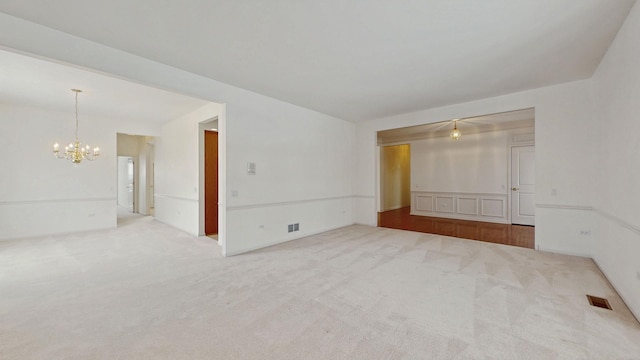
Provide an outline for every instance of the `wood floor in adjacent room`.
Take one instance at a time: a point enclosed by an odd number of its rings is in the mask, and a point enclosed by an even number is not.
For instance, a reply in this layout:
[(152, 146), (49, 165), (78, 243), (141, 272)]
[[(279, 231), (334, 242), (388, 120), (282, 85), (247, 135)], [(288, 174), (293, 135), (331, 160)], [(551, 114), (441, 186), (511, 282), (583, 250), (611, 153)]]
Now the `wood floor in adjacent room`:
[(414, 231), (462, 238), (534, 249), (534, 236), (535, 230), (533, 226), (528, 226), (482, 222), (422, 216), (410, 215), (410, 207), (405, 207), (396, 210), (392, 210), (379, 213), (379, 226), (389, 228)]
[[(306, 359), (637, 359), (640, 352), (640, 325), (590, 259), (540, 252), (534, 250), (409, 231), (353, 225), (245, 254), (223, 258), (216, 242), (207, 237), (195, 237), (146, 217), (132, 216), (111, 230), (0, 242), (0, 359)], [(589, 306), (585, 294), (608, 298), (612, 311)]]

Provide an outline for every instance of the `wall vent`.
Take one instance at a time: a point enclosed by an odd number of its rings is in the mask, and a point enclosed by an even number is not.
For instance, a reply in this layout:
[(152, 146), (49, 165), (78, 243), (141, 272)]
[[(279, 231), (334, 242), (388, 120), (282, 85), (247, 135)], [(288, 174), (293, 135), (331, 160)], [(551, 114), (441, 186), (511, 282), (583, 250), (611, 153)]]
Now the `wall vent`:
[(607, 299), (594, 296), (590, 295), (586, 295), (589, 301), (590, 305), (610, 310), (612, 310), (612, 309)]

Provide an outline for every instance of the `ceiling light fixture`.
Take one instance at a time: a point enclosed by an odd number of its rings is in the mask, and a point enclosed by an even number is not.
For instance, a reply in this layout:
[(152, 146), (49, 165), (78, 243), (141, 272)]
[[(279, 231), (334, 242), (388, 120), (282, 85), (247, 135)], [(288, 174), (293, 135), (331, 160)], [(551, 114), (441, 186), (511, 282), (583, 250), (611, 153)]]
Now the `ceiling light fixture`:
[(458, 130), (457, 125), (457, 120), (453, 120), (454, 124), (454, 129), (451, 131), (450, 136), (452, 140), (459, 140), (461, 137), (461, 132)]
[(91, 161), (96, 160), (100, 154), (100, 149), (96, 146), (91, 152), (89, 144), (83, 147), (79, 141), (78, 132), (78, 93), (82, 92), (82, 90), (76, 89), (71, 89), (71, 91), (75, 92), (75, 116), (76, 122), (75, 141), (66, 146), (65, 145), (65, 150), (62, 154), (59, 149), (59, 144), (56, 142), (53, 147), (54, 156), (59, 159), (66, 159), (77, 165), (85, 159)]

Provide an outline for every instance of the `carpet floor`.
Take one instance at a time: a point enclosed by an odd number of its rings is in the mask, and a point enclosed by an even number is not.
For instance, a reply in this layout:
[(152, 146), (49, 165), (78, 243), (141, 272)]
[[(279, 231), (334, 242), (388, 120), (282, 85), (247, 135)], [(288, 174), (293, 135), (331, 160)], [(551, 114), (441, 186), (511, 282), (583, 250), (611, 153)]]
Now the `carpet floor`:
[[(413, 232), (354, 225), (242, 255), (223, 258), (215, 241), (205, 237), (194, 237), (146, 217), (124, 220), (117, 229), (87, 233), (0, 242), (0, 359), (468, 359), (640, 359), (640, 325), (590, 259), (538, 252), (534, 250)], [(585, 294), (606, 297), (613, 307), (612, 311), (589, 306)]]

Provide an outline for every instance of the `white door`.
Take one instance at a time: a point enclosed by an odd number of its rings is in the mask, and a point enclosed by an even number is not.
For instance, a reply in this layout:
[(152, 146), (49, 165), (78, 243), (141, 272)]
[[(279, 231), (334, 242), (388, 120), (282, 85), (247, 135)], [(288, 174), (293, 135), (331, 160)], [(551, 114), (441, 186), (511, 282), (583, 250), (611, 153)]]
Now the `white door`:
[(118, 198), (117, 202), (119, 206), (127, 208), (127, 211), (134, 212), (134, 189), (133, 158), (124, 156), (118, 156)]
[(535, 146), (523, 146), (521, 147), (513, 147), (511, 150), (511, 196), (511, 220), (512, 224), (529, 225), (535, 225)]

